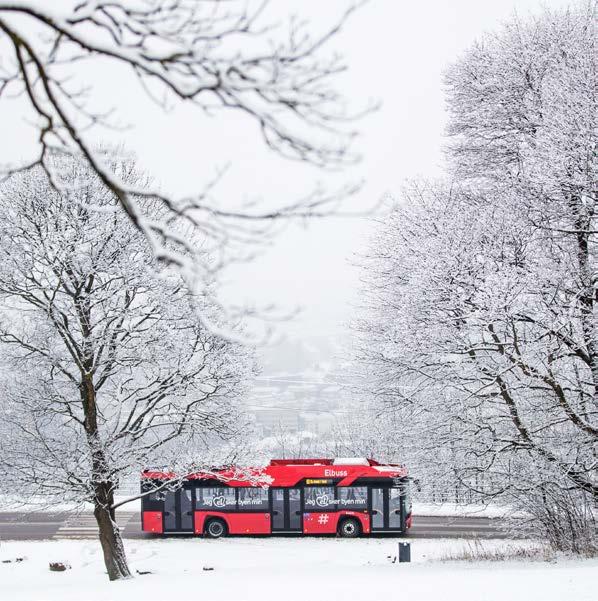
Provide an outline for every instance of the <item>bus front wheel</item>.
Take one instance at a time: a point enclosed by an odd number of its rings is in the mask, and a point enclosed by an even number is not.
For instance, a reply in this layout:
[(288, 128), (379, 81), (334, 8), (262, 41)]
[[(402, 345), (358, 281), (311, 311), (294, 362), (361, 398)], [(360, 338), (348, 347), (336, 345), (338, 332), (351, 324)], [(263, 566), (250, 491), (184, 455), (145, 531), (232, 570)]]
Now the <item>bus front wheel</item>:
[(220, 538), (226, 535), (227, 531), (226, 525), (223, 520), (216, 518), (210, 520), (206, 525), (204, 531), (206, 536), (210, 538)]
[(359, 536), (360, 532), (360, 526), (357, 520), (353, 518), (346, 518), (341, 521), (338, 531), (340, 536), (346, 538), (354, 538)]

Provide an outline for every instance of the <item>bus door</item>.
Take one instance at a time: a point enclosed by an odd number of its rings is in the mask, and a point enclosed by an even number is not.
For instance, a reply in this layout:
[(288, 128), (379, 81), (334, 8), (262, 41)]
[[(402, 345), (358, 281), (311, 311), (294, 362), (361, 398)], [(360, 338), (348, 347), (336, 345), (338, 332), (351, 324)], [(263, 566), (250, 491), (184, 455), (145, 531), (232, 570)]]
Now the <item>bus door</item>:
[(301, 507), (301, 489), (297, 488), (271, 488), (271, 515), (272, 531), (302, 532), (303, 522)]
[(188, 488), (181, 488), (175, 491), (166, 491), (164, 501), (164, 532), (193, 532), (193, 519), (192, 490)]
[(372, 531), (381, 531), (386, 529), (387, 505), (387, 501), (385, 493), (386, 489), (380, 488), (371, 488), (371, 525)]
[(388, 488), (389, 502), (388, 514), (389, 522), (388, 526), (390, 530), (405, 530), (403, 504), (402, 500), (403, 498), (403, 490), (398, 488)]
[(405, 531), (405, 514), (402, 488), (381, 488), (371, 487), (371, 521), (372, 531)]

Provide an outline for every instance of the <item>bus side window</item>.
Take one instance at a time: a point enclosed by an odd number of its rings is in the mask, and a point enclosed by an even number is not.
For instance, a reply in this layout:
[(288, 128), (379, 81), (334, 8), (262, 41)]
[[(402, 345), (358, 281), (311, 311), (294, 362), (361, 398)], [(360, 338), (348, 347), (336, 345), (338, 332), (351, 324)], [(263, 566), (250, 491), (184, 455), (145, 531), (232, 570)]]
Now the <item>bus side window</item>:
[(269, 510), (268, 490), (260, 487), (240, 487), (237, 489), (238, 493), (238, 509), (243, 510), (260, 512)]
[(327, 511), (336, 509), (335, 488), (333, 487), (308, 487), (310, 486), (304, 488), (304, 502), (306, 511)]
[(236, 509), (236, 494), (234, 488), (220, 487), (198, 487), (196, 490), (196, 509), (201, 510), (232, 510)]
[(402, 485), (400, 488), (389, 488), (389, 514), (395, 511), (400, 512), (400, 502), (403, 491)]
[(163, 490), (156, 490), (154, 489), (164, 485), (162, 482), (156, 482), (146, 481), (142, 483), (141, 491), (143, 495), (141, 498), (142, 510), (147, 511), (162, 511), (163, 509), (164, 494)]
[(338, 487), (339, 503), (339, 509), (345, 508), (348, 509), (357, 509), (362, 510), (367, 509), (367, 487), (353, 486), (349, 487)]

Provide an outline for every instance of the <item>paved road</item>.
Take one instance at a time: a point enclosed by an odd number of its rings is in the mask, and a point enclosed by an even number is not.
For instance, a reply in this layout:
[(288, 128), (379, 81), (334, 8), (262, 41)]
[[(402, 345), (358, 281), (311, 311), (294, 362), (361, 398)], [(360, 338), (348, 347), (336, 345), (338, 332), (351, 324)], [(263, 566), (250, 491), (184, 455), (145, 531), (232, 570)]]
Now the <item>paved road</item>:
[[(58, 512), (0, 512), (0, 540), (39, 540), (62, 539), (89, 539), (96, 538), (98, 530), (93, 514), (89, 512), (80, 513)], [(116, 516), (125, 538), (141, 538), (146, 535), (141, 532), (139, 514), (135, 512), (119, 512)]]
[(409, 531), (409, 538), (508, 538), (513, 536), (500, 529), (501, 520), (496, 518), (490, 518), (477, 516), (459, 517), (419, 516), (414, 516), (412, 528)]
[[(63, 539), (92, 539), (97, 537), (97, 528), (92, 513), (38, 512), (31, 513), (17, 512), (0, 512), (0, 540), (40, 540)], [(437, 517), (415, 516), (413, 526), (409, 533), (409, 538), (507, 538), (499, 527), (499, 520), (477, 516), (465, 517)], [(135, 512), (117, 512), (117, 520), (122, 529), (124, 538), (144, 538), (149, 536), (141, 532), (139, 514)]]

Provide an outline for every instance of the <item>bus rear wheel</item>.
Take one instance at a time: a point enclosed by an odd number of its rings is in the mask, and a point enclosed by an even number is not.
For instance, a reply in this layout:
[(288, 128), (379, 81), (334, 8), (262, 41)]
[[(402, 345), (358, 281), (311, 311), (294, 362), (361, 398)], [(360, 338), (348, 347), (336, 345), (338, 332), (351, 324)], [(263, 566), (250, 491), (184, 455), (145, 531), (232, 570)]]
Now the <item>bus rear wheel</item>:
[(353, 518), (345, 518), (340, 522), (338, 531), (340, 536), (344, 538), (354, 538), (359, 536), (360, 532), (360, 526), (357, 520)]
[(210, 538), (220, 538), (226, 535), (227, 531), (226, 525), (223, 520), (216, 518), (209, 520), (204, 529), (205, 535)]

